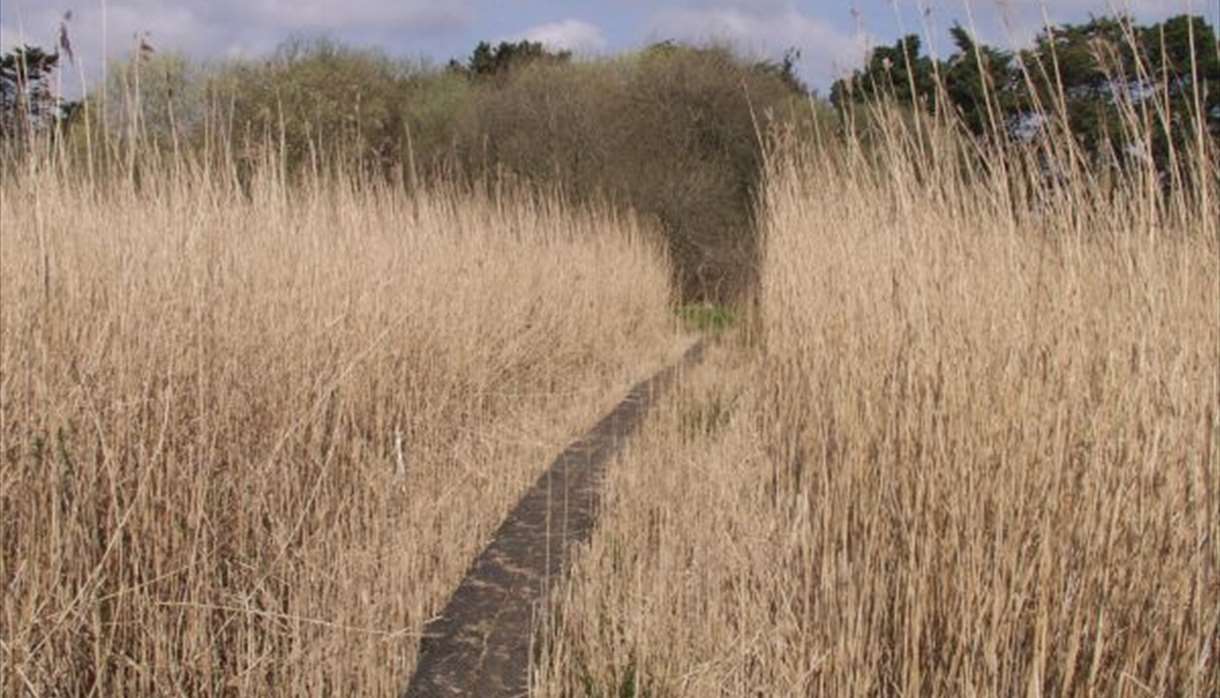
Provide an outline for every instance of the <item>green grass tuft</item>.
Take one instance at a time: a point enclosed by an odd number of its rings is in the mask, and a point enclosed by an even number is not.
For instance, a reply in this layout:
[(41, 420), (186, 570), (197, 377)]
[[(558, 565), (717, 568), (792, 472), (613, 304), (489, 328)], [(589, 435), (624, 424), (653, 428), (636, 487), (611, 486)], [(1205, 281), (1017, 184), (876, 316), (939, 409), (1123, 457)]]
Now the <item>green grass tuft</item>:
[(737, 320), (737, 312), (726, 306), (705, 303), (683, 305), (677, 308), (676, 314), (690, 330), (705, 332), (721, 333), (733, 326)]

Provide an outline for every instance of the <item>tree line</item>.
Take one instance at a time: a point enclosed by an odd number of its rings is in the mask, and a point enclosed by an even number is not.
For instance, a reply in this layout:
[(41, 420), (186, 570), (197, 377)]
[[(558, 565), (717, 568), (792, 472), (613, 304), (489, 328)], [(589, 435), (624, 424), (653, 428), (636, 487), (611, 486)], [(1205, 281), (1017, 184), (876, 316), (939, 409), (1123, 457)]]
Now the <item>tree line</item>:
[[(336, 165), (411, 183), (439, 176), (469, 180), (506, 176), (557, 190), (576, 201), (607, 201), (628, 206), (655, 223), (674, 265), (676, 285), (688, 299), (730, 300), (752, 289), (761, 248), (754, 217), (767, 131), (780, 125), (801, 135), (815, 119), (822, 129), (849, 137), (861, 105), (897, 102), (911, 111), (947, 115), (972, 137), (989, 142), (1021, 142), (1060, 122), (1087, 156), (1122, 161), (1141, 156), (1167, 162), (1175, 146), (1201, 132), (1220, 139), (1220, 62), (1214, 29), (1200, 17), (1180, 16), (1146, 26), (1121, 15), (1044, 29), (1027, 50), (1006, 51), (979, 42), (962, 26), (952, 28), (955, 52), (943, 61), (927, 56), (917, 35), (872, 50), (864, 66), (833, 85), (827, 100), (810, 91), (798, 76), (795, 50), (774, 61), (752, 60), (724, 46), (699, 46), (666, 41), (612, 57), (584, 61), (529, 41), (478, 44), (467, 57), (434, 67), (326, 40), (290, 39), (266, 57), (202, 65), (173, 52), (157, 52), (143, 42), (79, 103), (64, 103), (53, 83), (69, 50), (65, 33), (56, 52), (24, 46), (0, 57), (0, 151), (13, 154), (40, 131), (59, 134), (56, 141), (67, 150), (100, 143), (112, 153), (139, 148), (178, 152), (189, 158), (224, 157), (241, 174), (273, 157), (289, 177)], [(1161, 126), (1131, 130), (1133, 111)], [(1154, 143), (1133, 142), (1152, 133)]]
[[(833, 84), (830, 99), (840, 110), (883, 98), (892, 99), (916, 109), (931, 111), (949, 109), (974, 136), (1026, 140), (1035, 137), (1048, 115), (1058, 116), (1086, 155), (1120, 161), (1149, 156), (1164, 165), (1172, 148), (1201, 131), (1220, 139), (1220, 48), (1214, 28), (1201, 16), (1179, 15), (1158, 23), (1140, 24), (1127, 15), (1094, 17), (1087, 22), (1046, 27), (1036, 35), (1030, 48), (1012, 52), (982, 43), (960, 24), (950, 29), (955, 50), (945, 61), (927, 56), (919, 36), (909, 35), (872, 51), (865, 66)], [(1133, 111), (1156, 121), (1154, 128), (1131, 128)], [(1140, 142), (1152, 133), (1152, 143)]]
[[(238, 173), (264, 165), (269, 156), (293, 177), (319, 167), (345, 167), (409, 183), (439, 177), (468, 180), (506, 177), (561, 192), (568, 199), (627, 206), (653, 222), (674, 265), (676, 286), (685, 298), (730, 299), (751, 285), (758, 254), (753, 205), (761, 170), (759, 131), (770, 120), (808, 108), (792, 52), (779, 61), (748, 60), (726, 47), (688, 45), (668, 41), (607, 59), (575, 61), (571, 54), (528, 41), (478, 44), (466, 58), (433, 67), (322, 39), (292, 39), (262, 59), (200, 65), (179, 54), (142, 48), (109, 71), (109, 80), (84, 98), (94, 129), (86, 140), (84, 123), (59, 119), (69, 144), (108, 143), (116, 151), (138, 146), (206, 158), (210, 152), (231, 159)], [(14, 89), (38, 97), (42, 110), (57, 109), (48, 86), (59, 55), (38, 53), (45, 58), (38, 73), (31, 71)]]

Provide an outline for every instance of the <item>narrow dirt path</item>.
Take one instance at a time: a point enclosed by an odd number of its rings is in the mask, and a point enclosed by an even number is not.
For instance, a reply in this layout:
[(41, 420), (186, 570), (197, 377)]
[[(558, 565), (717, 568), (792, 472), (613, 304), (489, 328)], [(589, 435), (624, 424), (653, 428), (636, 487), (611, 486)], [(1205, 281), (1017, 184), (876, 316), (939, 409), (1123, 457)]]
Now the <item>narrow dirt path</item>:
[(566, 572), (571, 546), (589, 539), (596, 517), (604, 466), (642, 422), (649, 408), (682, 369), (702, 360), (704, 341), (695, 342), (678, 362), (635, 386), (624, 399), (586, 434), (562, 452), (507, 516), (484, 551), (477, 557), (443, 611), (425, 627), (416, 670), (403, 694), (404, 698), (475, 696), (482, 698), (525, 696), (528, 692), (531, 634), (535, 613), (541, 610), (552, 586)]

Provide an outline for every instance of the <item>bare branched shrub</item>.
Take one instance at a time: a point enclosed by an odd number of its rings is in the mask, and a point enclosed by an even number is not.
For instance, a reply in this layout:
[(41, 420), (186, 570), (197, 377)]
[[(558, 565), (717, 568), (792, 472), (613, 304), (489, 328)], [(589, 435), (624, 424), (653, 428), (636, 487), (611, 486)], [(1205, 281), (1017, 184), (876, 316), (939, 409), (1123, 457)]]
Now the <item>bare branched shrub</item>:
[(786, 113), (795, 98), (792, 88), (776, 74), (758, 68), (726, 49), (660, 45), (634, 55), (603, 62), (532, 66), (518, 72), (504, 84), (479, 92), (463, 132), (465, 159), (471, 169), (501, 167), (539, 181), (553, 181), (579, 195), (606, 194), (661, 223), (680, 290), (686, 299), (739, 300), (751, 291), (757, 278), (758, 242), (753, 212), (762, 163), (759, 129)]

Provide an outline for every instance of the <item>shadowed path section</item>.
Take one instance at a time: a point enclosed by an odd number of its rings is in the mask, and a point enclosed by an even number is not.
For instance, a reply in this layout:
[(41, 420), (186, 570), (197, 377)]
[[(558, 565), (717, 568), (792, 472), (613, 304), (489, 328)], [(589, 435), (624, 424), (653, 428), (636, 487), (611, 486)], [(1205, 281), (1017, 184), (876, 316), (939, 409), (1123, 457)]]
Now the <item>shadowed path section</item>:
[(683, 367), (698, 363), (703, 356), (703, 340), (695, 342), (676, 363), (635, 386), (619, 404), (586, 434), (562, 452), (507, 516), (488, 545), (476, 559), (441, 614), (426, 625), (421, 642), (417, 668), (403, 696), (409, 698), (468, 696), (491, 698), (526, 695), (528, 691), (531, 633), (535, 612), (540, 611), (553, 583), (566, 571), (571, 546), (589, 539), (596, 518), (602, 474), (608, 461), (639, 426), (651, 406)]

